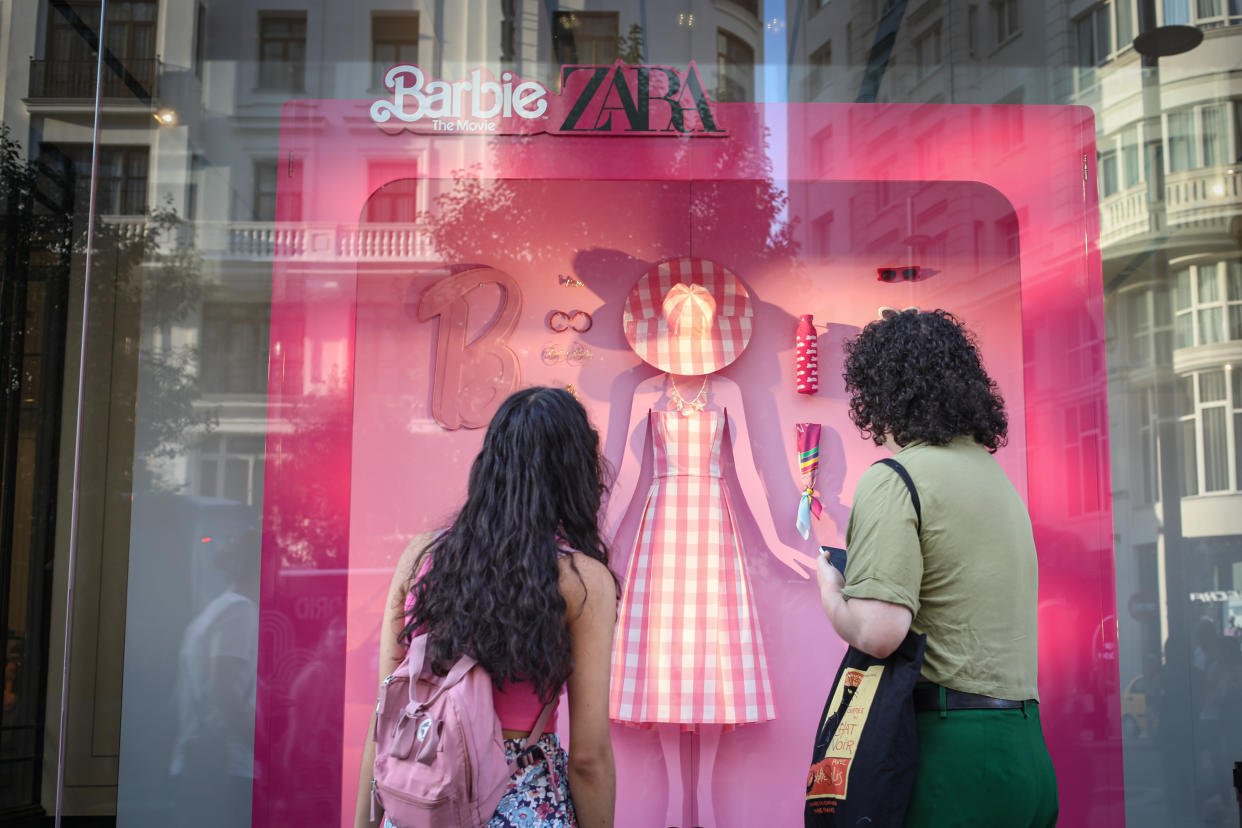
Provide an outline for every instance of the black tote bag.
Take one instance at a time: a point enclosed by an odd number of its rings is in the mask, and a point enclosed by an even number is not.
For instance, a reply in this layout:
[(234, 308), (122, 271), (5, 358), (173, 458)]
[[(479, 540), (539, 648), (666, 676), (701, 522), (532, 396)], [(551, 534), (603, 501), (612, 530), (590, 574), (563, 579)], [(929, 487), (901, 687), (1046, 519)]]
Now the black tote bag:
[(804, 819), (806, 828), (830, 828), (863, 825), (879, 828), (902, 825), (913, 789), (919, 759), (913, 697), (914, 684), (919, 681), (926, 637), (909, 631), (899, 648), (886, 659), (875, 658), (851, 646), (842, 661), (819, 723), (807, 780)]
[[(863, 825), (881, 828), (901, 826), (912, 794), (918, 763), (918, 742), (912, 691), (919, 680), (927, 636), (908, 631), (900, 646), (885, 659), (877, 659), (850, 645), (842, 660), (819, 722), (806, 784), (805, 828), (828, 828)], [(916, 530), (921, 537), (921, 504), (916, 486), (904, 466), (892, 457), (877, 461), (896, 472), (908, 490), (916, 517)]]

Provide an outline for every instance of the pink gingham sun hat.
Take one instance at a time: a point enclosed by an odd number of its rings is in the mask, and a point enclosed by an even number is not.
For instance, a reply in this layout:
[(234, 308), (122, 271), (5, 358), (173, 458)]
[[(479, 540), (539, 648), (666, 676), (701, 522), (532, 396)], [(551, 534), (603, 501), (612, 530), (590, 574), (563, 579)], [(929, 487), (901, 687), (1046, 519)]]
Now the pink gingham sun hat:
[(660, 262), (640, 278), (626, 300), (623, 310), (623, 331), (631, 347), (642, 360), (666, 372), (683, 375), (701, 375), (715, 372), (736, 360), (749, 343), (753, 329), (753, 310), (747, 289), (732, 272), (718, 263), (696, 257), (681, 257)]

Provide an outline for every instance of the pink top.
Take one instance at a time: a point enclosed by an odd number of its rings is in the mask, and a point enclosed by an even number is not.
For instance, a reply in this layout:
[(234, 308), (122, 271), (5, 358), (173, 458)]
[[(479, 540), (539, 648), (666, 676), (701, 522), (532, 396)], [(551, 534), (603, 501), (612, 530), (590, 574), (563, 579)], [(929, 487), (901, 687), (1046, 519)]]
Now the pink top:
[[(502, 729), (527, 733), (531, 731), (542, 710), (543, 705), (531, 682), (506, 683), (502, 688), (493, 690), (493, 705)], [(554, 704), (553, 711), (543, 732), (548, 733), (555, 732), (559, 699)], [(413, 606), (413, 596), (407, 592), (404, 608), (407, 618)]]

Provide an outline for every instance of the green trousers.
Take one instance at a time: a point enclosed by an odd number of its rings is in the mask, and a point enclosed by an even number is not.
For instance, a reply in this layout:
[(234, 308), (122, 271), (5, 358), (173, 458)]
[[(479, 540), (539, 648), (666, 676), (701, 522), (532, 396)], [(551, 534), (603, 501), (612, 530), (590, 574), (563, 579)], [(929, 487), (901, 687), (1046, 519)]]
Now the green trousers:
[(919, 744), (919, 765), (914, 791), (904, 825), (908, 828), (1047, 828), (1056, 824), (1058, 815), (1058, 796), (1054, 769), (1044, 741), (1037, 703), (1031, 703), (1026, 709), (929, 711), (916, 713)]

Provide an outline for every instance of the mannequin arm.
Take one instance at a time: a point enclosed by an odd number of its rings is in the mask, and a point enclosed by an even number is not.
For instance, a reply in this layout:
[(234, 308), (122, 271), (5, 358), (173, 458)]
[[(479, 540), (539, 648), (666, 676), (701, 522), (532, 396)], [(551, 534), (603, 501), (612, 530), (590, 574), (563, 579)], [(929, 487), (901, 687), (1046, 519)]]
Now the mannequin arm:
[[(780, 539), (773, 522), (767, 498), (758, 479), (748, 430), (745, 423), (744, 408), (739, 387), (731, 380), (718, 376), (712, 379), (715, 401), (724, 411), (731, 442), (735, 472), (745, 500), (760, 529), (765, 543), (772, 554), (801, 578), (807, 579), (816, 566), (815, 558), (783, 543)], [(796, 494), (791, 492), (790, 499)]]
[(657, 375), (640, 383), (635, 390), (621, 454), (616, 464), (616, 478), (607, 499), (602, 529), (604, 537), (611, 547), (615, 543), (618, 530), (632, 502), (647, 452), (651, 449), (649, 437), (649, 412), (659, 398), (663, 382), (663, 375)]

